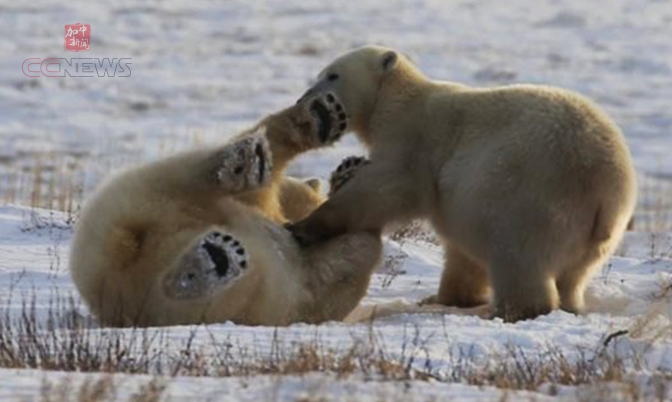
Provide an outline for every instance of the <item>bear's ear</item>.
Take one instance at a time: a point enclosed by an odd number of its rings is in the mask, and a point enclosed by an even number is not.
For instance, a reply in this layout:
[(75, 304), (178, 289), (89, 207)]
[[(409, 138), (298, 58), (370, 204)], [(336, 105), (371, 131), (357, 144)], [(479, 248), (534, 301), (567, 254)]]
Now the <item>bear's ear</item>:
[(389, 51), (384, 54), (383, 55), (381, 59), (381, 65), (383, 72), (387, 72), (393, 69), (396, 65), (398, 60), (398, 56), (396, 52), (394, 51)]
[(313, 190), (317, 192), (320, 192), (321, 188), (321, 183), (319, 179), (317, 178), (311, 178), (304, 181), (304, 183), (310, 187)]

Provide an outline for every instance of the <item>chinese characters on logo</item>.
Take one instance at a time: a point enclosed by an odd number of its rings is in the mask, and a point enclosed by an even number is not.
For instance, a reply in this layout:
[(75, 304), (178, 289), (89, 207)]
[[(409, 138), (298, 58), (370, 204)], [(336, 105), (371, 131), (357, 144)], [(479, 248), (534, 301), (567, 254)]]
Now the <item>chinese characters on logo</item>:
[(89, 50), (91, 30), (91, 26), (88, 24), (75, 23), (77, 24), (69, 24), (65, 25), (64, 47), (66, 51), (72, 51), (77, 52)]

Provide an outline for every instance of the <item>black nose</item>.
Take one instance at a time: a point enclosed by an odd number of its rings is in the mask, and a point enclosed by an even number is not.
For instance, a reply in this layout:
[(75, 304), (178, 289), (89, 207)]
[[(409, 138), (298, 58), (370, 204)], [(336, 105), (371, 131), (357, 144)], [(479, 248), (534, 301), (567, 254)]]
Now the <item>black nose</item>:
[(311, 96), (314, 92), (314, 91), (313, 88), (309, 89), (297, 100), (296, 104), (299, 104), (304, 101), (307, 97)]

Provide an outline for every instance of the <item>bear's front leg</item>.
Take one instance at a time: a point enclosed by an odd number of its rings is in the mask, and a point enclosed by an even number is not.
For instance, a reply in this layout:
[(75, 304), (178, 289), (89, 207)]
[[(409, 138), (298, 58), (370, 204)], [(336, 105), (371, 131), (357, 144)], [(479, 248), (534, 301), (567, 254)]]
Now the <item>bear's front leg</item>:
[(331, 197), (356, 175), (356, 173), (364, 166), (370, 163), (370, 161), (364, 157), (358, 156), (351, 156), (342, 160), (338, 166), (331, 174), (329, 180), (330, 187), (328, 196)]
[(331, 196), (329, 200), (323, 204), (307, 218), (295, 224), (287, 226), (301, 245), (309, 245), (341, 234), (364, 231), (380, 232), (386, 224), (394, 220), (406, 220), (417, 216), (419, 203), (417, 191), (414, 191), (415, 183), (407, 177), (407, 173), (398, 171), (393, 165), (373, 162), (359, 168), (356, 175)]
[(301, 314), (304, 321), (314, 323), (318, 323), (331, 320), (342, 320), (355, 308), (366, 294), (372, 273), (379, 264), (382, 254), (382, 244), (379, 233), (360, 232), (340, 236), (303, 250), (305, 261), (304, 265), (307, 281), (307, 288), (313, 293), (313, 303), (302, 308)]

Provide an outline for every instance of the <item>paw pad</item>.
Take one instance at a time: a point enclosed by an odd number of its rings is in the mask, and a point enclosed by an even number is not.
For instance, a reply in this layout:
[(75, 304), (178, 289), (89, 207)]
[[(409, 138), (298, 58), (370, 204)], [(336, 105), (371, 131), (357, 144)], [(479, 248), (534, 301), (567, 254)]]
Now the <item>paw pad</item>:
[(357, 170), (371, 162), (364, 157), (355, 156), (351, 156), (342, 160), (338, 167), (332, 173), (329, 180), (330, 186), (330, 190), (329, 195), (331, 196), (337, 191), (354, 176)]
[(182, 300), (208, 297), (218, 290), (224, 289), (243, 275), (248, 265), (248, 257), (244, 248), (230, 235), (214, 231), (205, 236), (180, 258), (174, 269), (168, 272), (164, 278), (163, 283), (164, 291), (168, 297)]
[(228, 282), (238, 277), (247, 266), (247, 255), (245, 250), (239, 241), (233, 239), (233, 237), (219, 232), (211, 232), (203, 238), (200, 244), (201, 251), (206, 254), (210, 264), (210, 273), (214, 280)]
[(306, 100), (310, 114), (316, 122), (317, 126), (317, 135), (320, 143), (325, 144), (331, 143), (339, 139), (348, 127), (348, 117), (344, 109), (343, 105), (339, 102), (337, 97), (332, 93), (316, 95)]
[(221, 185), (226, 187), (231, 191), (243, 191), (257, 188), (265, 184), (269, 181), (272, 168), (270, 151), (268, 143), (264, 133), (247, 136), (227, 146), (226, 146), (221, 157), (221, 164), (215, 173), (218, 181)]

